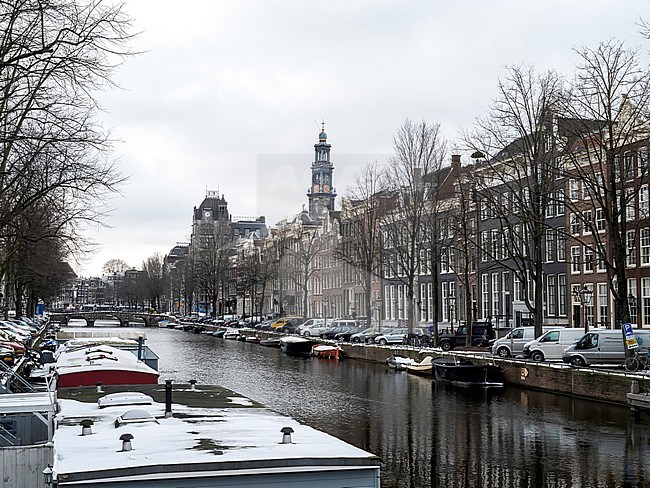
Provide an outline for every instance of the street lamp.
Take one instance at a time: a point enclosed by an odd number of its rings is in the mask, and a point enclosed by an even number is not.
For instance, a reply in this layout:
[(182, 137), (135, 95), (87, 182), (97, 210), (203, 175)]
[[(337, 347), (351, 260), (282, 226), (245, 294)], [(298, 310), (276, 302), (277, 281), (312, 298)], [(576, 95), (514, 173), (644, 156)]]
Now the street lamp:
[(53, 475), (53, 471), (52, 467), (49, 463), (48, 465), (43, 471), (44, 482), (48, 487), (53, 485), (54, 481)]
[(591, 305), (593, 296), (593, 290), (585, 285), (583, 285), (582, 288), (576, 287), (573, 288), (573, 293), (574, 301), (577, 301), (581, 306), (582, 314), (584, 318), (584, 323), (585, 333), (589, 333), (589, 325), (587, 319), (587, 308)]
[(451, 295), (447, 297), (448, 318), (450, 323), (451, 334), (452, 333), (453, 334), (454, 329), (455, 309), (455, 303), (456, 299), (455, 295)]

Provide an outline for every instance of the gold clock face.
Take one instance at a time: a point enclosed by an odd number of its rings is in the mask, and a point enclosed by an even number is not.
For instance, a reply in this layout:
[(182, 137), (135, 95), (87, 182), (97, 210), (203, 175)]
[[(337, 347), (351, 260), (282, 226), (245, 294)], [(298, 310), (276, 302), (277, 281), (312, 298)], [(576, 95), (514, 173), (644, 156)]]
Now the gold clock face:
[(324, 185), (323, 190), (325, 193), (329, 192), (329, 185)]
[(318, 184), (314, 184), (313, 187), (313, 191), (314, 193), (318, 193), (319, 191), (319, 186)]

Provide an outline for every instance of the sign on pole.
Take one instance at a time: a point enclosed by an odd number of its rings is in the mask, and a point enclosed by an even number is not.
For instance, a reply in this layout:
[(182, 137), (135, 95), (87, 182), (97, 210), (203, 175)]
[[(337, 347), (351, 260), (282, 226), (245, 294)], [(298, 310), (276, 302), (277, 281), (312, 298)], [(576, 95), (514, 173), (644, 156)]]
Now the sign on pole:
[(631, 322), (622, 324), (626, 347), (629, 350), (638, 348), (638, 343), (634, 335), (634, 334)]

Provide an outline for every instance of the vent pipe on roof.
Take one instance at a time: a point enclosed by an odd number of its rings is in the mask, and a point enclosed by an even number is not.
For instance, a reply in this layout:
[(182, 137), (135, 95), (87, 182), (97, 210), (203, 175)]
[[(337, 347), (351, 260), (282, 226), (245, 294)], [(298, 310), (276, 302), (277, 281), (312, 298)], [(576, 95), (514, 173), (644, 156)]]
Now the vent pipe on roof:
[(96, 387), (96, 392), (98, 393), (102, 393), (104, 392), (102, 388), (102, 382), (98, 381), (95, 383)]
[(170, 417), (172, 414), (172, 380), (166, 380), (165, 385), (165, 417)]
[(92, 425), (94, 424), (93, 420), (89, 419), (85, 419), (80, 422), (82, 429), (81, 435), (83, 436), (92, 434)]
[(195, 390), (196, 389), (196, 385), (197, 381), (193, 379), (189, 381), (191, 390)]
[(282, 444), (287, 444), (292, 443), (292, 441), (291, 434), (295, 431), (290, 427), (285, 427), (281, 429), (283, 436), (282, 440)]
[(123, 452), (130, 451), (132, 450), (132, 446), (131, 441), (134, 438), (132, 434), (128, 433), (124, 433), (126, 434), (121, 435), (119, 439), (122, 441), (122, 447), (121, 451)]

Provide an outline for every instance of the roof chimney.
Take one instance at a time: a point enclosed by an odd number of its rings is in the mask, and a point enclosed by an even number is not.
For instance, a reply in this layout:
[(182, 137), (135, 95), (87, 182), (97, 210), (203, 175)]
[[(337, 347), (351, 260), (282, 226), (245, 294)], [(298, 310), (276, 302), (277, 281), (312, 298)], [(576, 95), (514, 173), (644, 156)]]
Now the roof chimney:
[(172, 380), (166, 380), (165, 385), (165, 417), (170, 417), (172, 414)]
[(452, 155), (452, 159), (451, 163), (452, 171), (455, 176), (459, 176), (460, 174), (461, 162), (461, 156), (459, 155)]

